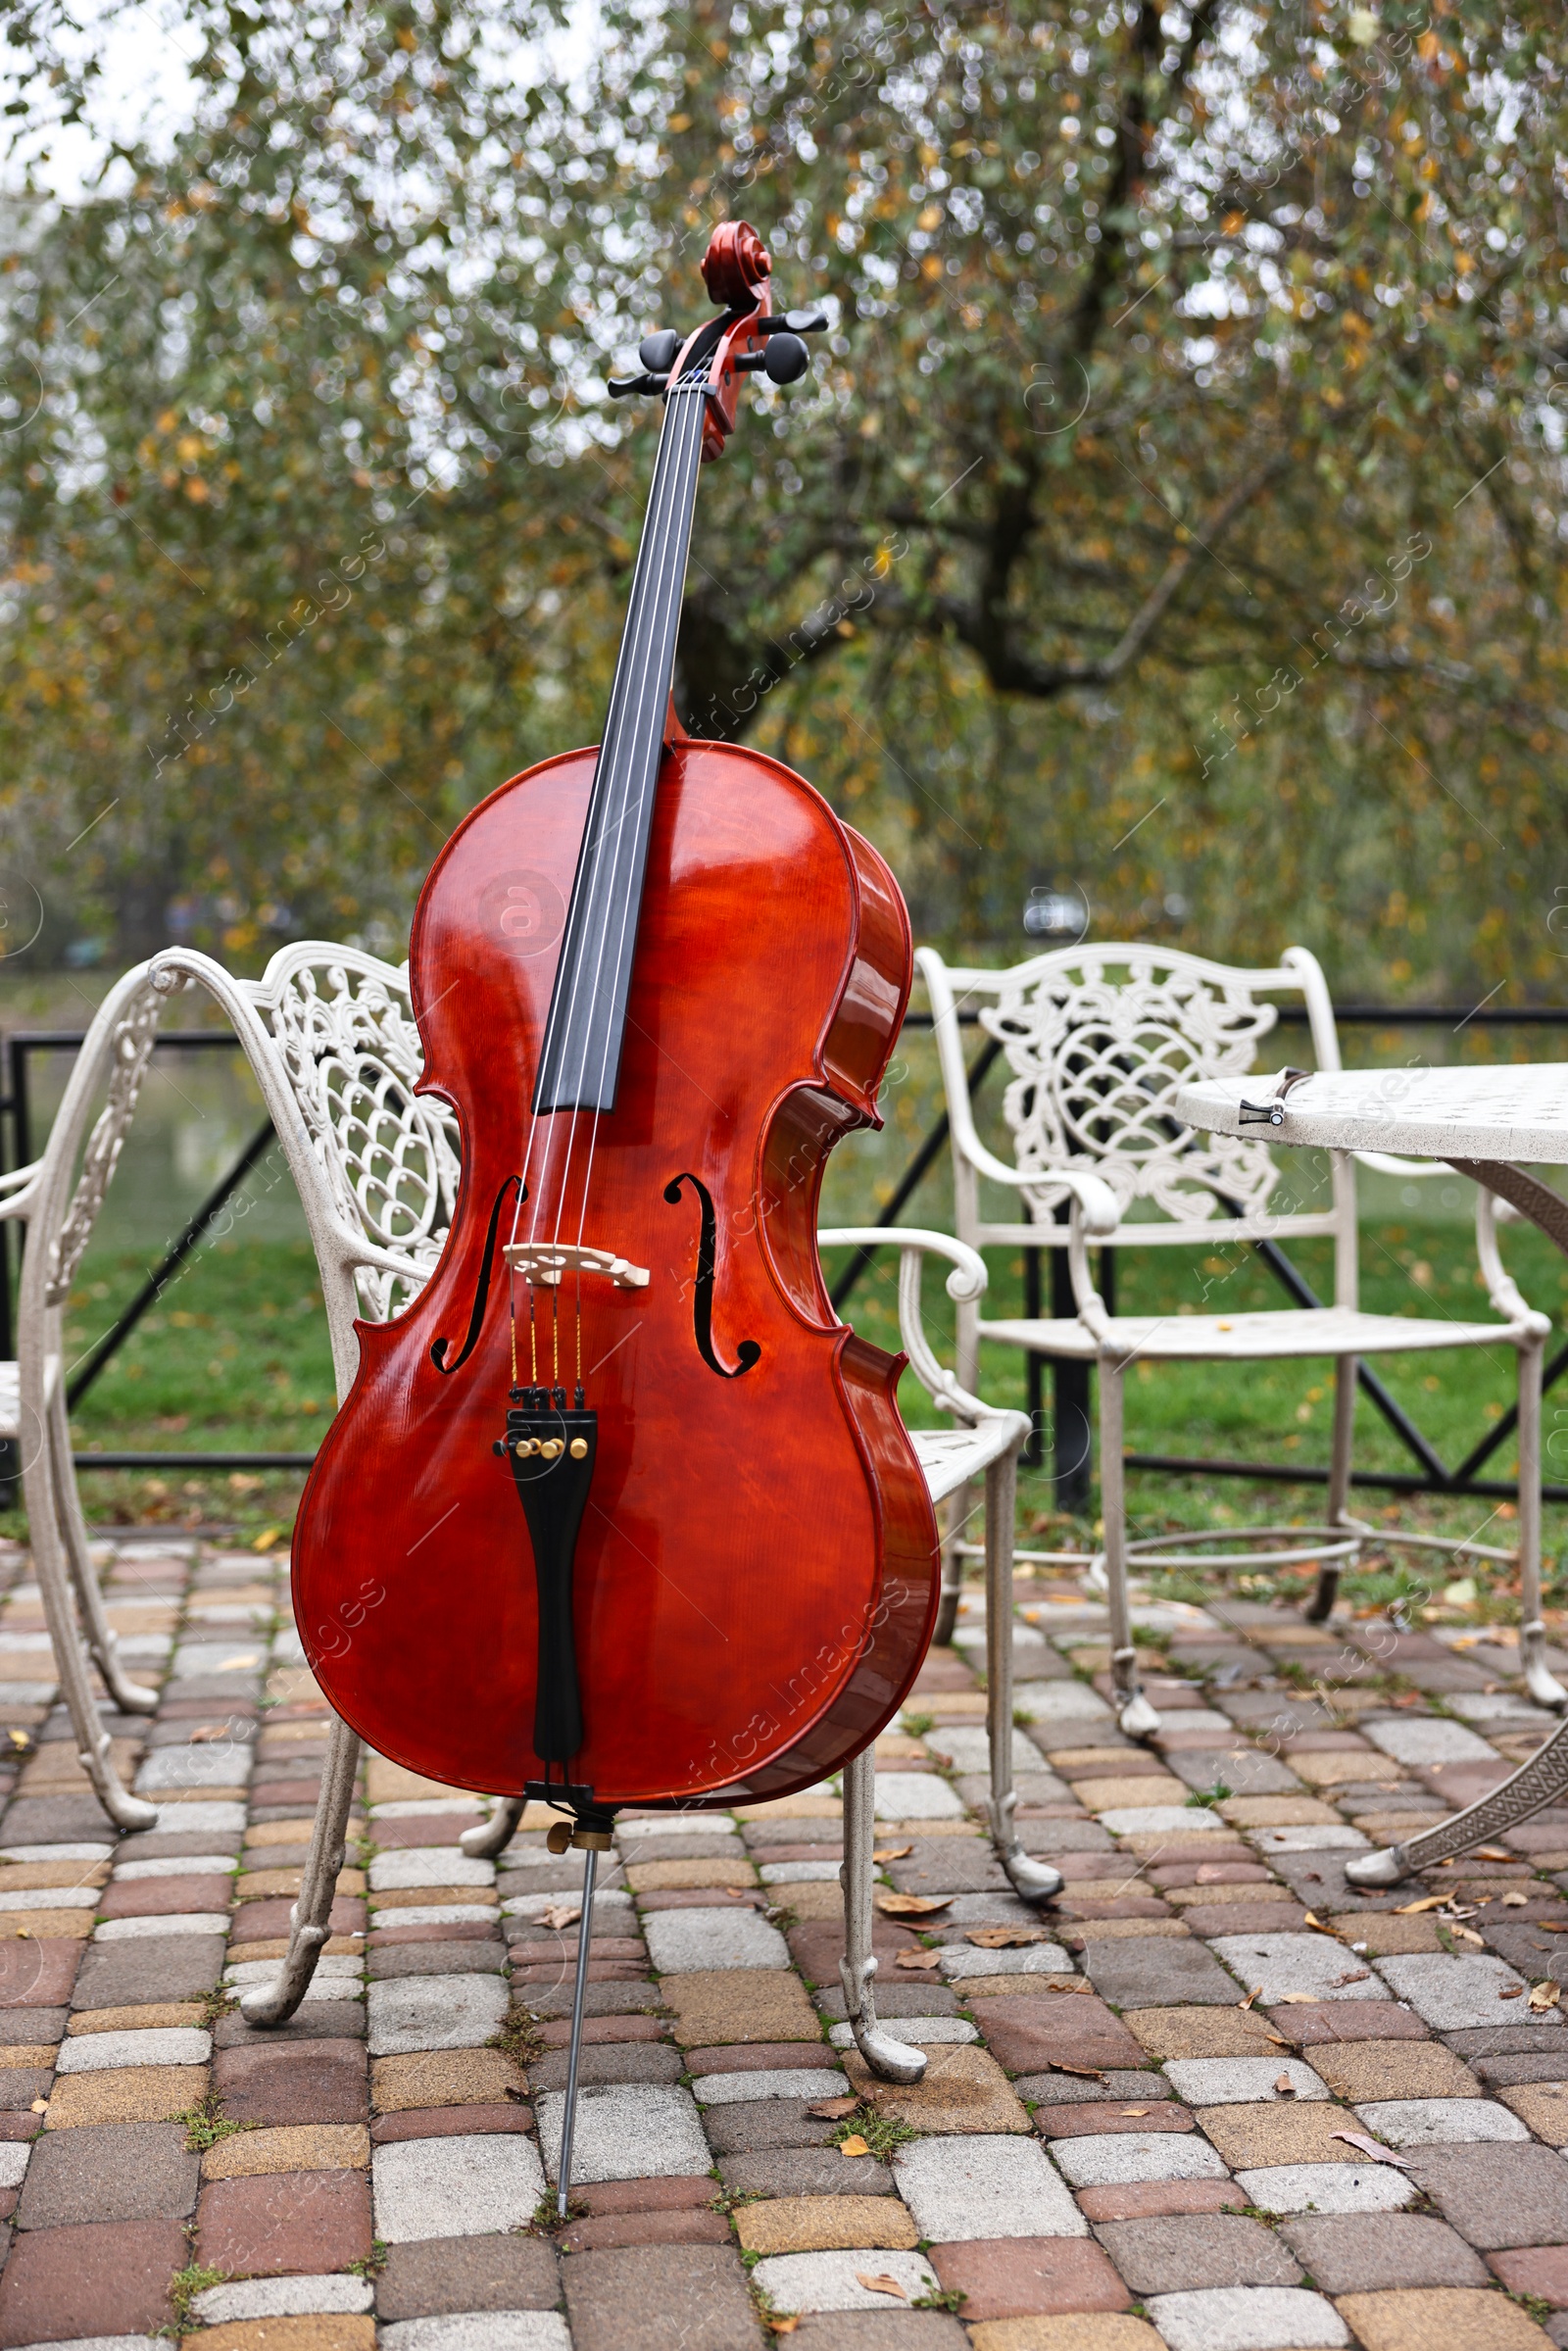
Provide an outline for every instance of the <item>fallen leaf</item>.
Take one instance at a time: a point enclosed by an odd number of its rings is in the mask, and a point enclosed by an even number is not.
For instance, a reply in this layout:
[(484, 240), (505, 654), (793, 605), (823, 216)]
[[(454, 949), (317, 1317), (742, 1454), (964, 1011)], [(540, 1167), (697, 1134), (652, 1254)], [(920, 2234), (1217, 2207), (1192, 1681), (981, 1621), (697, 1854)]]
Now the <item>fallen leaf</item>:
[(1279, 2033), (1269, 2031), (1267, 2034), (1268, 2039), (1280, 2046), (1290, 2046), (1289, 2041)]
[(746, 1901), (749, 1897), (749, 1888), (726, 1887), (722, 1889), (726, 1898), (735, 1901)]
[(859, 2102), (857, 2096), (838, 2096), (819, 2101), (807, 2107), (808, 2115), (821, 2119), (842, 2120), (855, 2111)]
[(1337, 1937), (1339, 1932), (1337, 1928), (1320, 1920), (1312, 1911), (1308, 1910), (1303, 1913), (1303, 1923), (1308, 1927), (1322, 1934)]
[(900, 1845), (879, 1847), (873, 1850), (873, 1860), (879, 1864), (886, 1863), (908, 1856), (913, 1850), (913, 1843), (905, 1843)]
[(507, 2085), (505, 2095), (508, 2100), (521, 2104), (526, 2102), (528, 2093), (514, 2086)]
[(775, 2334), (786, 2334), (797, 2329), (801, 2321), (798, 2315), (783, 2316), (769, 2316), (766, 2321), (767, 2327)]
[[(1315, 1995), (1293, 1991), (1288, 1991), (1281, 1994), (1273, 2004), (1317, 2004)], [(1355, 1981), (1354, 1976), (1339, 1980), (1343, 1982)], [(1250, 2001), (1242, 2005), (1250, 2005)], [(1257, 1997), (1255, 1992), (1252, 1997)]]
[(1239, 2008), (1245, 2011), (1250, 2011), (1254, 2003), (1260, 1995), (1261, 1987), (1259, 1986), (1254, 1988), (1238, 2003)]
[(1350, 1984), (1369, 1981), (1371, 1970), (1361, 1969), (1344, 1975), (1334, 1981), (1334, 1987), (1338, 1988)]
[(1332, 2136), (1350, 2145), (1371, 2159), (1395, 2167), (1408, 2170), (1413, 2168), (1406, 2159), (1358, 2132), (1336, 2131)]
[(860, 2134), (856, 2134), (839, 2143), (839, 2151), (845, 2158), (857, 2158), (868, 2156), (870, 2152), (868, 2143)]
[(908, 2298), (906, 2290), (893, 2278), (885, 2274), (872, 2274), (857, 2273), (857, 2281), (867, 2290), (892, 2296), (906, 2302)]
[(1146, 2117), (1150, 2110), (1147, 2106), (1130, 2106), (1119, 2110), (1122, 2118)]
[(902, 1949), (896, 1954), (895, 1965), (902, 1969), (918, 1971), (936, 1969), (940, 1962), (940, 1951), (912, 1947)]
[(1283, 2073), (1275, 2082), (1274, 2088), (1276, 2093), (1282, 2096), (1294, 2096), (1296, 2086), (1292, 2079), (1288, 2074)]
[(1011, 1948), (1046, 1942), (1053, 1939), (1052, 1931), (1041, 1927), (1007, 1926), (989, 1926), (968, 1931), (966, 1940), (972, 1945), (988, 1949)]
[(1473, 1857), (1493, 1861), (1512, 1861), (1519, 1857), (1506, 1849), (1490, 1846), (1477, 1847)]
[(1561, 1984), (1551, 1980), (1544, 1980), (1533, 1986), (1529, 1996), (1529, 2008), (1539, 2013), (1550, 2010), (1560, 2003), (1562, 1992)]
[(1443, 1907), (1451, 1897), (1442, 1894), (1426, 1896), (1404, 1905), (1397, 1906), (1394, 1915), (1415, 1915)]
[(1454, 1939), (1459, 1940), (1483, 1950), (1486, 1948), (1484, 1937), (1468, 1928), (1461, 1925), (1453, 1925), (1449, 1931)]
[(1502, 1905), (1511, 1907), (1526, 1906), (1530, 1900), (1530, 1896), (1522, 1891), (1516, 1890), (1507, 1890), (1501, 1897)]
[(1516, 1999), (1523, 1994), (1523, 1986), (1501, 1989), (1498, 1994), (1500, 2000), (1508, 2001)]
[(30, 2111), (40, 2115), (46, 2114), (48, 2110), (48, 2101), (42, 2098), (38, 2098), (31, 2102)]
[(224, 1739), (230, 1734), (227, 1724), (218, 1723), (210, 1723), (199, 1726), (189, 1734), (188, 1743), (208, 1743)]
[(1049, 2061), (1052, 2069), (1071, 2076), (1102, 2082), (1105, 2078), (1103, 2070), (1069, 2064), (1059, 2060)]
[(1045, 1988), (1051, 1992), (1062, 1992), (1090, 1996), (1094, 1996), (1094, 1985), (1088, 1981), (1083, 1979), (1058, 1977), (1045, 1978)]
[(554, 1905), (542, 1912), (542, 1924), (556, 1932), (581, 1920), (581, 1906)]
[(950, 1906), (954, 1896), (924, 1896), (896, 1892), (882, 1891), (877, 1894), (876, 1907), (885, 1914), (892, 1916), (923, 1916)]

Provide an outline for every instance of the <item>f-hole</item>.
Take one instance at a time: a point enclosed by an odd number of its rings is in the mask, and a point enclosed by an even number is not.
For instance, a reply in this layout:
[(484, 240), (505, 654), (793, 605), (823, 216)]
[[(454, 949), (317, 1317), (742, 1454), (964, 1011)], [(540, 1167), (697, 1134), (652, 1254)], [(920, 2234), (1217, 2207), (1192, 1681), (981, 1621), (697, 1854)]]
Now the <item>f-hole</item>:
[(736, 1366), (726, 1367), (716, 1356), (712, 1342), (712, 1299), (716, 1262), (716, 1219), (711, 1196), (700, 1179), (685, 1171), (666, 1186), (663, 1197), (669, 1204), (679, 1204), (683, 1185), (691, 1183), (700, 1206), (700, 1232), (694, 1291), (694, 1334), (699, 1352), (710, 1369), (722, 1379), (735, 1379), (750, 1370), (760, 1358), (761, 1347), (752, 1339), (738, 1342)]
[(516, 1189), (520, 1202), (528, 1196), (514, 1173), (504, 1180), (497, 1194), (490, 1215), (467, 1332), (460, 1353), (449, 1363), (446, 1358), (451, 1342), (445, 1337), (436, 1338), (430, 1348), (430, 1357), (436, 1369), (445, 1376), (455, 1373), (469, 1357), (478, 1342), (483, 1323), (491, 1279), (501, 1214), (510, 1193)]

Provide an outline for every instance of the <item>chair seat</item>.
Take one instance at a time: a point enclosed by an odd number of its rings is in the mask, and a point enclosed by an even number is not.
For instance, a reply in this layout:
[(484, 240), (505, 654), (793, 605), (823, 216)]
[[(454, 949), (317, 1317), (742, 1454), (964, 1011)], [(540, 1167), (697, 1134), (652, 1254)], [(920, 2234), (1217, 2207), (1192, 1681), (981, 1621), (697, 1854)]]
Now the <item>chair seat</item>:
[(909, 1434), (934, 1504), (983, 1473), (1014, 1443), (1018, 1425), (1008, 1416), (971, 1428), (959, 1426), (909, 1430)]
[[(1108, 1319), (1109, 1351), (1121, 1355), (1177, 1360), (1271, 1359), (1397, 1353), (1512, 1343), (1519, 1326), (1499, 1321), (1472, 1324), (1428, 1317), (1383, 1316), (1335, 1306), (1241, 1312), (1233, 1315), (1116, 1316)], [(1078, 1320), (980, 1321), (980, 1336), (1048, 1354), (1094, 1360), (1105, 1349)]]
[(20, 1368), (17, 1362), (0, 1361), (0, 1439), (16, 1439), (20, 1434)]

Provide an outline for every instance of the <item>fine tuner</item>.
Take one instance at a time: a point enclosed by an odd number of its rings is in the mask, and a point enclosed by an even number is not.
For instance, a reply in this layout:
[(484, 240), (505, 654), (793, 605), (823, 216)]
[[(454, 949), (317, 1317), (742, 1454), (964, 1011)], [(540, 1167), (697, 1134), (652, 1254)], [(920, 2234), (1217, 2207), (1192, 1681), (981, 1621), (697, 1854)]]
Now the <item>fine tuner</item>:
[[(827, 314), (819, 309), (758, 317), (752, 330), (761, 340), (762, 348), (738, 352), (732, 362), (737, 372), (765, 371), (772, 382), (781, 387), (799, 379), (809, 367), (809, 355), (802, 336), (827, 330)], [(663, 329), (646, 336), (639, 347), (640, 375), (608, 378), (608, 388), (612, 399), (665, 391), (684, 340), (675, 330)]]

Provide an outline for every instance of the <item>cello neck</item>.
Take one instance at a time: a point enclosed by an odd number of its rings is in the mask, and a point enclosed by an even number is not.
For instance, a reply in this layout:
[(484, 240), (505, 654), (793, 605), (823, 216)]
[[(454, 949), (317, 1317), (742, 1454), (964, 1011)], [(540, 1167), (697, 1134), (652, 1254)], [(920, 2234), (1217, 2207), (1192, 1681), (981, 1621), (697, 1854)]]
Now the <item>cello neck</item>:
[(534, 1113), (569, 1109), (610, 1110), (614, 1105), (632, 963), (664, 731), (703, 439), (707, 367), (699, 363), (669, 389), (639, 552), (563, 942), (532, 1105)]

